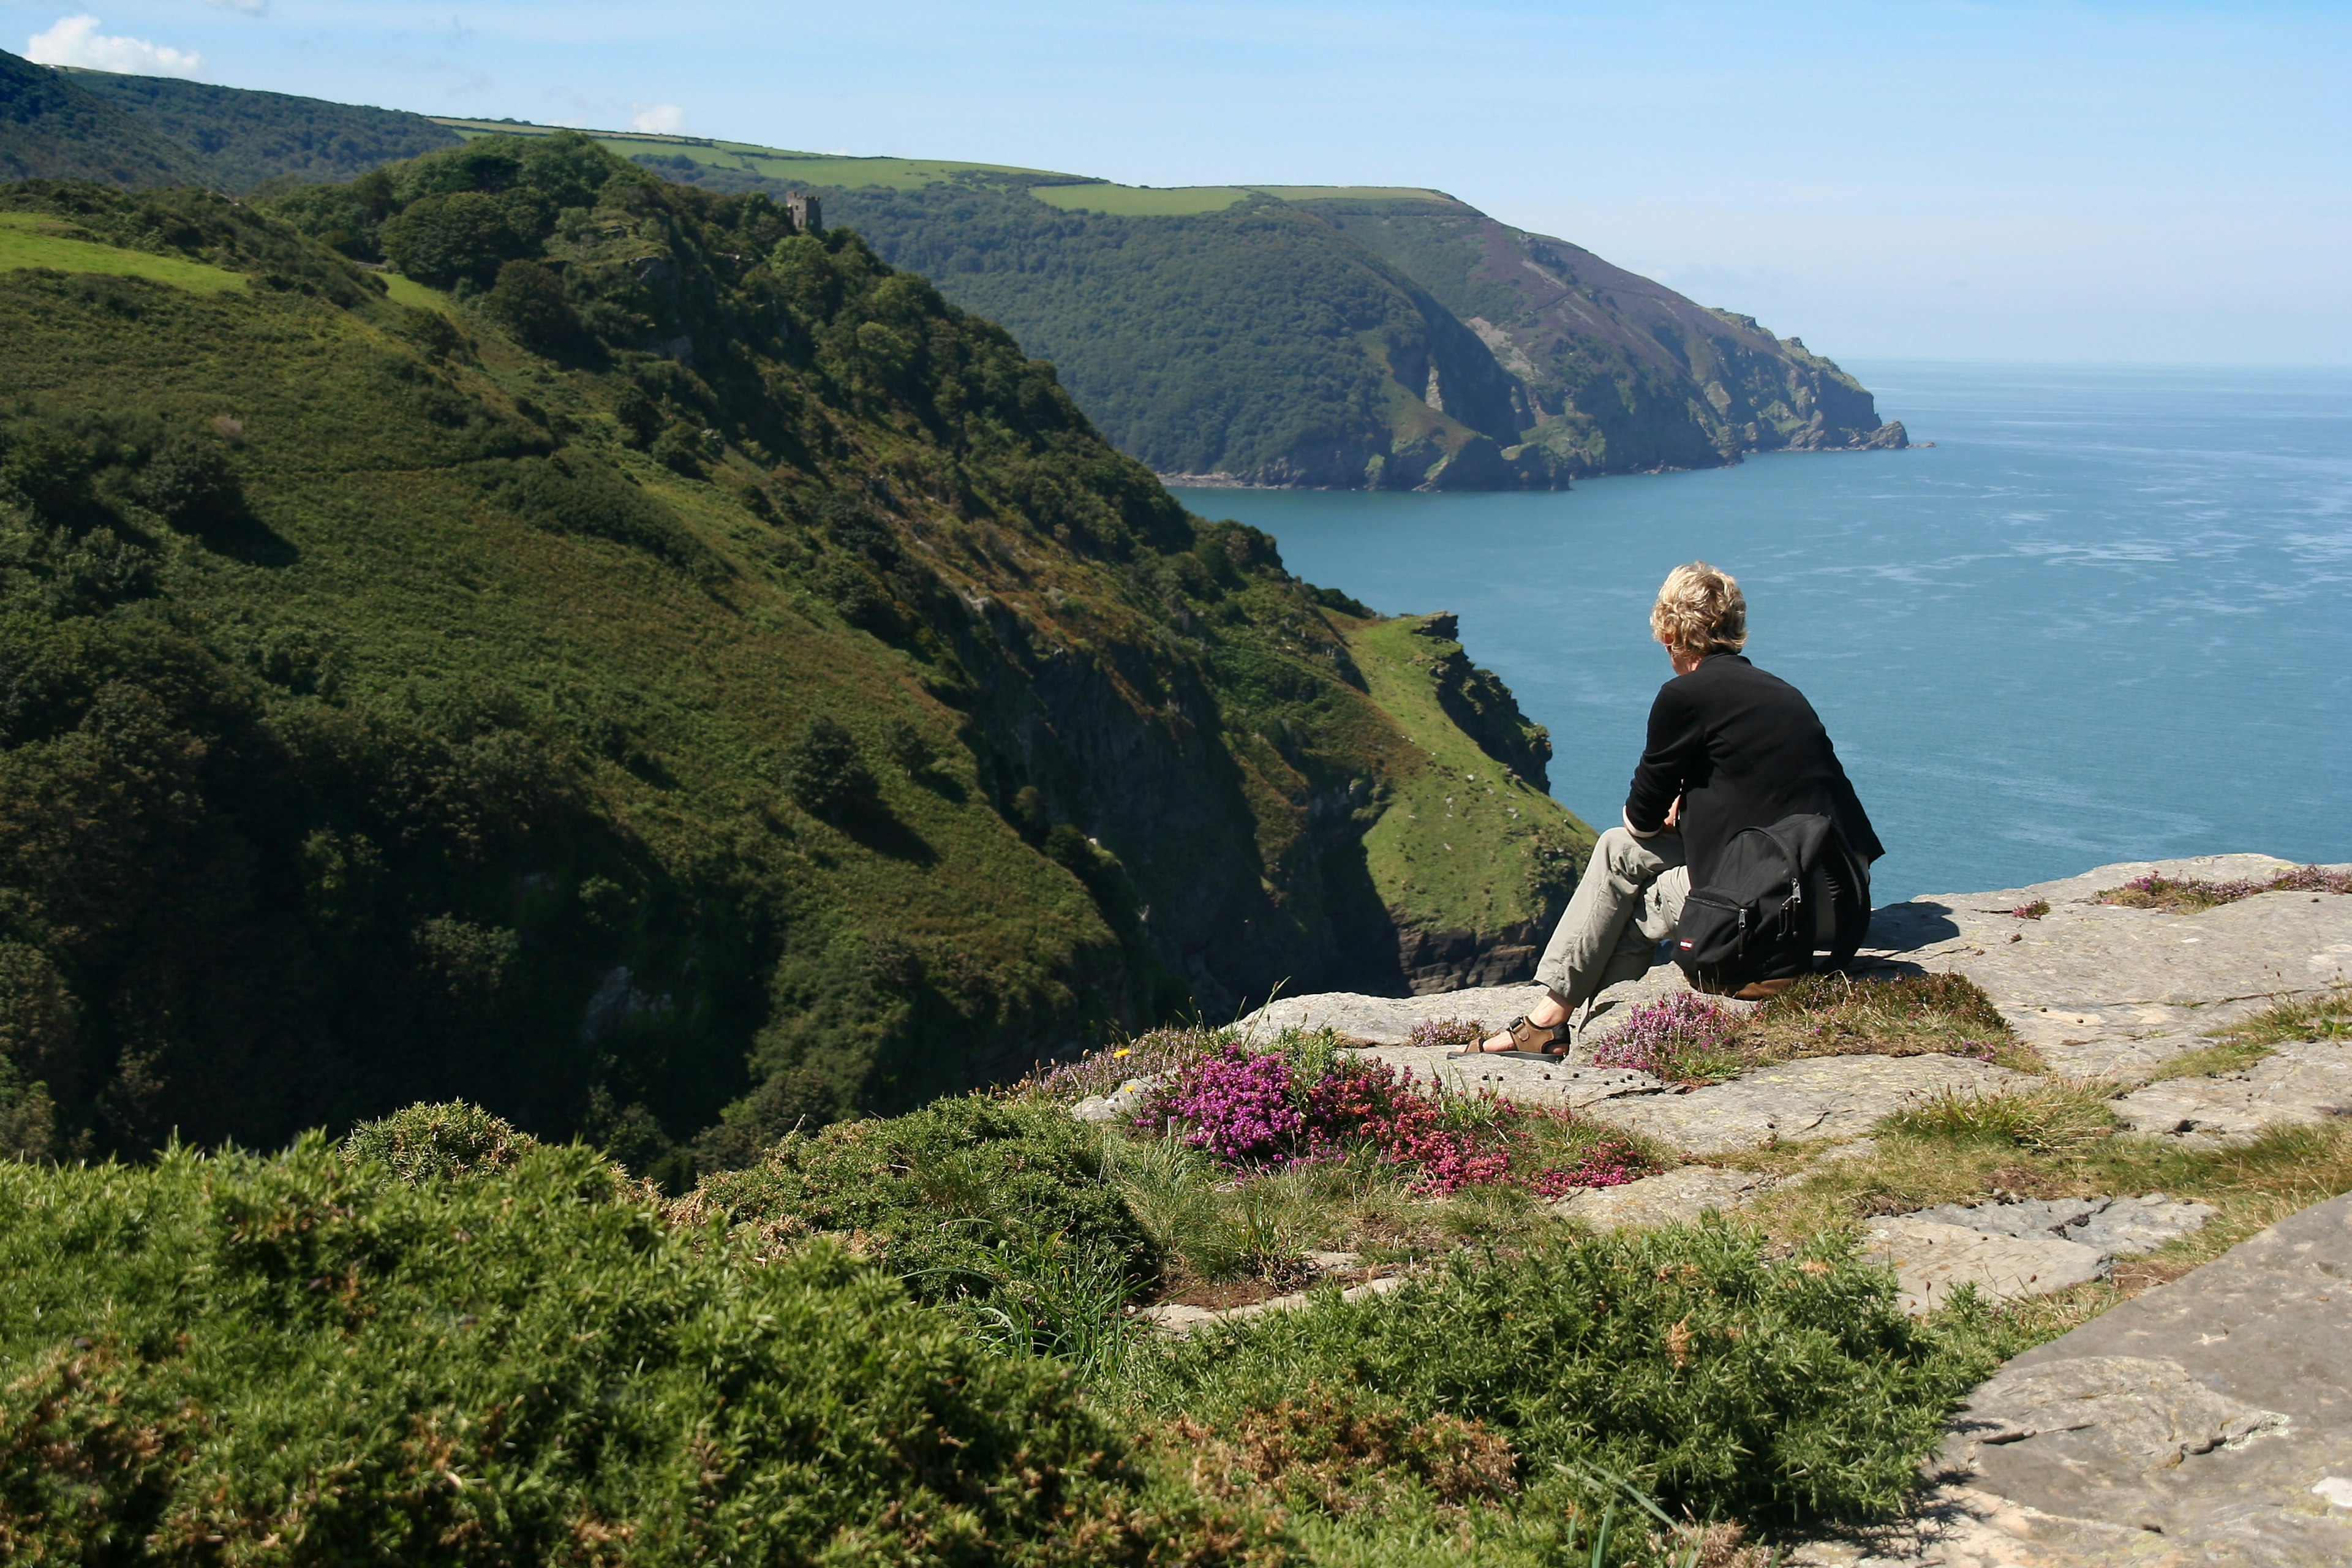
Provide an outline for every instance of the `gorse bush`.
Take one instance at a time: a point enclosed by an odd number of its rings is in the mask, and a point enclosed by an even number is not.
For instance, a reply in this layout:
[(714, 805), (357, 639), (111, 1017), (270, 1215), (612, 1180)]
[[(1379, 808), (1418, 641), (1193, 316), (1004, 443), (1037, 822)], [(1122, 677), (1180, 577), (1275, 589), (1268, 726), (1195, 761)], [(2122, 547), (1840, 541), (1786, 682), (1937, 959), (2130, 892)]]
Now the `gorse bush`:
[(706, 1177), (680, 1208), (683, 1220), (720, 1217), (784, 1242), (816, 1231), (851, 1236), (922, 1299), (933, 1301), (982, 1300), (1046, 1271), (1070, 1267), (1108, 1279), (1122, 1300), (1157, 1274), (1160, 1249), (1106, 1173), (1099, 1133), (1051, 1103), (968, 1096), (944, 1100), (900, 1118), (836, 1124), (815, 1133), (789, 1135), (755, 1166)]
[(469, 1181), (407, 1184), (312, 1138), (276, 1159), (171, 1152), (149, 1168), (0, 1166), (0, 1536), (23, 1561), (89, 1563), (668, 1563), (688, 1561), (971, 1564), (1220, 1560), (1213, 1545), (1152, 1503), (1113, 1436), (1053, 1363), (982, 1352), (946, 1318), (909, 1302), (895, 1281), (825, 1243), (761, 1264), (720, 1236), (673, 1230), (655, 1207), (600, 1181), (592, 1152), (541, 1148)]
[(343, 1150), (350, 1160), (379, 1162), (406, 1181), (490, 1174), (509, 1169), (541, 1145), (506, 1121), (467, 1102), (411, 1105), (390, 1117), (360, 1125), (344, 1140)]
[(1613, 1472), (1652, 1490), (1676, 1513), (1767, 1523), (1886, 1508), (1904, 1493), (1917, 1458), (1938, 1440), (1945, 1410), (1996, 1363), (1971, 1308), (1932, 1332), (1899, 1312), (1890, 1279), (1831, 1246), (1769, 1261), (1754, 1233), (1713, 1221), (1699, 1226), (1534, 1247), (1517, 1258), (1457, 1258), (1440, 1279), (1386, 1299), (1349, 1304), (1328, 1293), (1301, 1311), (1271, 1315), (1244, 1331), (1200, 1334), (1139, 1370), (1152, 1402), (1233, 1441), (1274, 1410), (1318, 1408), (1342, 1394), (1352, 1410), (1408, 1428), (1441, 1416), (1473, 1424), (1517, 1455), (1517, 1475), (1558, 1488), (1559, 1466)]

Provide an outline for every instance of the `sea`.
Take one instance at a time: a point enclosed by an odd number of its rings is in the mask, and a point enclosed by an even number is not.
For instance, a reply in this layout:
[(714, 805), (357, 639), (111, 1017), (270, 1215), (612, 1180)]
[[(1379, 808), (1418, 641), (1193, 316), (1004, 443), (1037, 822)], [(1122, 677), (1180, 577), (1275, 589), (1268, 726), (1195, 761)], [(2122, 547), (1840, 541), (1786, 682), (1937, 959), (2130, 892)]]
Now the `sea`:
[(1876, 900), (2020, 887), (2117, 861), (2252, 850), (2302, 861), (2352, 861), (2352, 371), (1847, 362), (1918, 446), (1898, 452), (1762, 455), (1718, 470), (1602, 478), (1559, 493), (1425, 494), (1181, 489), (1194, 512), (1238, 519), (1274, 534), (1289, 570), (1389, 613), (1456, 611), (1469, 657), (1500, 674), (1553, 741), (1552, 795), (1596, 827), (1616, 823), (1656, 687), (1671, 674), (1645, 618), (1659, 583), (1675, 563), (1703, 559), (1737, 575), (1749, 602), (1750, 658), (1802, 689), (1822, 716), (1889, 851), (1874, 871)]

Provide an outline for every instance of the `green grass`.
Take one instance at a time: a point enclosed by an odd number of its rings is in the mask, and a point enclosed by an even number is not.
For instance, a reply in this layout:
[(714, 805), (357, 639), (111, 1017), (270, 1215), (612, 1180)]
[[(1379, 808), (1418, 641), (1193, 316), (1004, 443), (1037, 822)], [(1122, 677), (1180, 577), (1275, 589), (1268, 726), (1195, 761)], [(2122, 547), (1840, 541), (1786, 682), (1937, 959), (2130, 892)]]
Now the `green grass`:
[(1420, 203), (1435, 202), (1462, 206), (1460, 203), (1444, 193), (1430, 188), (1408, 187), (1286, 185), (1251, 185), (1246, 189), (1288, 202), (1339, 201), (1373, 204), (1398, 202)]
[(1219, 186), (1140, 188), (1106, 183), (1031, 185), (1027, 194), (1046, 205), (1067, 211), (1084, 211), (1123, 216), (1180, 216), (1221, 211), (1244, 199), (1251, 192), (1239, 187)]
[[(913, 190), (948, 182), (967, 172), (1020, 175), (1054, 174), (1052, 171), (950, 160), (866, 157), (792, 151), (749, 143), (656, 132), (594, 131), (585, 133), (598, 144), (626, 160), (647, 154), (684, 158), (703, 167), (740, 171), (797, 184), (813, 186)], [(545, 137), (563, 133), (566, 128), (436, 117), (433, 121), (469, 139), (500, 136)]]
[(2275, 1005), (2218, 1032), (2226, 1043), (2242, 1047), (2273, 1046), (2294, 1041), (2352, 1038), (2352, 986), (2313, 998), (2290, 1001)]
[(1947, 1090), (1885, 1120), (1878, 1130), (1892, 1136), (1963, 1145), (2020, 1150), (2037, 1154), (2063, 1154), (2085, 1149), (2112, 1135), (2116, 1120), (2105, 1103), (2114, 1089), (2106, 1084), (2054, 1080), (2034, 1086), (1987, 1093)]
[(1865, 1054), (1902, 1056), (1943, 1053), (1972, 1057), (2022, 1071), (2043, 1072), (2047, 1066), (2035, 1051), (2016, 1039), (2013, 1030), (1986, 994), (1964, 974), (1936, 973), (1860, 980), (1834, 973), (1805, 976), (1749, 1016), (1735, 1037), (1735, 1048), (1750, 1066), (1801, 1057)]
[(1378, 820), (1364, 838), (1368, 867), (1377, 883), (1400, 889), (1429, 927), (1493, 930), (1513, 921), (1534, 920), (1571, 883), (1570, 868), (1588, 858), (1594, 836), (1591, 829), (1471, 742), (1440, 705), (1432, 672), (1454, 645), (1422, 635), (1423, 619), (1405, 617), (1351, 626), (1348, 641), (1374, 700), (1400, 724), (1406, 743)]
[(2187, 1051), (2166, 1060), (2147, 1077), (2149, 1083), (2187, 1077), (2226, 1075), (2242, 1071), (2275, 1053), (2272, 1045), (2251, 1040), (2227, 1042)]
[(38, 213), (0, 213), (0, 270), (41, 268), (73, 273), (97, 273), (144, 279), (202, 295), (242, 289), (247, 281), (241, 274), (174, 256), (129, 249), (78, 237), (71, 224)]
[(447, 294), (397, 273), (386, 272), (378, 275), (385, 284), (387, 298), (394, 302), (406, 307), (435, 310), (446, 313), (451, 312), (453, 302)]

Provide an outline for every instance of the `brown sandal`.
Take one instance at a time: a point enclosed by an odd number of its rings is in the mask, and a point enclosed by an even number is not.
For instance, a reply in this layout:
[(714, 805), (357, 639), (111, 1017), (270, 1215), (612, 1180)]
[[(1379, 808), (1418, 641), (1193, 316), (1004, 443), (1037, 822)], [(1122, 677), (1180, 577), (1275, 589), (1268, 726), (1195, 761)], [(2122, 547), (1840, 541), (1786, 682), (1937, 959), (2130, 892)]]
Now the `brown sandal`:
[(1566, 1058), (1570, 1047), (1570, 1024), (1566, 1020), (1553, 1026), (1533, 1026), (1524, 1015), (1512, 1019), (1506, 1028), (1512, 1044), (1507, 1049), (1489, 1051), (1482, 1044), (1461, 1051), (1448, 1053), (1452, 1057), (1496, 1056), (1550, 1061), (1556, 1061)]

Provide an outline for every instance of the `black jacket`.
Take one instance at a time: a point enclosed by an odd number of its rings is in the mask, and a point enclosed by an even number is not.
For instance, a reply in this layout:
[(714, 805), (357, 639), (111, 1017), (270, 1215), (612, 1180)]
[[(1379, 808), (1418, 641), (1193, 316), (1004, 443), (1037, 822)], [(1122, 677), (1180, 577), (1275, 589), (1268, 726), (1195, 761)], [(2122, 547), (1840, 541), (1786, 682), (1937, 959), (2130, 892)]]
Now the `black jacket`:
[(1645, 752), (1634, 774), (1625, 807), (1626, 822), (1640, 834), (1656, 832), (1677, 795), (1685, 799), (1679, 827), (1693, 888), (1709, 886), (1718, 856), (1733, 836), (1750, 826), (1768, 826), (1794, 813), (1816, 813), (1832, 817), (1848, 850), (1868, 863), (1885, 852), (1815, 711), (1799, 690), (1735, 654), (1717, 653), (1661, 688), (1651, 711)]

